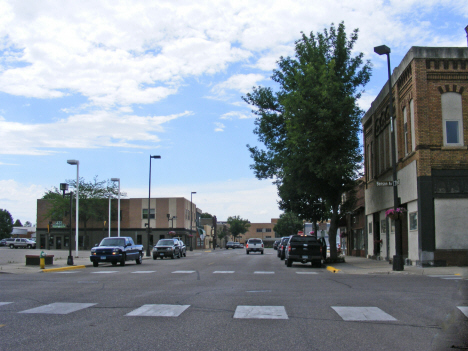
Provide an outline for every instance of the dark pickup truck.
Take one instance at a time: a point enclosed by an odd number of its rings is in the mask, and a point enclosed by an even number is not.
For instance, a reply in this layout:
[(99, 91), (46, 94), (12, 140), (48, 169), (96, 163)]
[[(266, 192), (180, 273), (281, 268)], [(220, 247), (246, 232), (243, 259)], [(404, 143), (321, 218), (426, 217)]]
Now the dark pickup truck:
[(100, 244), (91, 249), (90, 259), (94, 267), (98, 267), (99, 262), (111, 262), (113, 266), (119, 263), (123, 266), (126, 261), (135, 260), (137, 264), (141, 264), (143, 256), (143, 245), (135, 245), (131, 237), (107, 237), (102, 240)]
[(323, 245), (315, 236), (291, 235), (288, 244), (285, 250), (285, 263), (287, 267), (291, 267), (293, 262), (299, 262), (304, 263), (311, 262), (313, 266), (321, 267), (321, 263), (322, 257)]

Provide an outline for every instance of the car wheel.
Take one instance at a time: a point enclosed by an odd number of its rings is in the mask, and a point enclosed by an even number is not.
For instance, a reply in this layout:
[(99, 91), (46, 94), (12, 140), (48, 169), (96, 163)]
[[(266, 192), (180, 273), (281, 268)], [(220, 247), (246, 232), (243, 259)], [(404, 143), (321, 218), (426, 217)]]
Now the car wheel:
[(175, 254), (173, 252), (171, 258), (172, 259), (176, 258), (175, 257)]
[(99, 265), (97, 261), (93, 261), (93, 267), (98, 267), (98, 265)]
[(117, 264), (117, 262), (115, 261), (113, 261), (111, 262), (112, 266), (116, 266)]
[(177, 256), (178, 260), (179, 258), (180, 260), (181, 256), (180, 250)]
[(183, 256), (186, 257), (186, 251), (185, 251)]
[(33, 247), (31, 245), (27, 245), (27, 248), (30, 249)]
[(249, 251), (246, 251), (246, 254), (249, 254)]
[(136, 260), (136, 264), (142, 264), (142, 255), (143, 254), (139, 253), (137, 258)]
[(288, 259), (284, 262), (286, 262), (287, 267), (291, 267), (292, 265), (292, 260)]
[(155, 260), (157, 259), (157, 256), (154, 255), (152, 256), (154, 261)]
[(12, 245), (11, 243), (9, 247), (11, 248), (9, 249), (11, 249), (15, 248), (14, 247), (13, 243)]
[(120, 265), (123, 266), (125, 266), (125, 258), (126, 260), (125, 254), (122, 258), (121, 262), (120, 260)]
[(262, 256), (264, 253), (264, 251), (261, 251)]

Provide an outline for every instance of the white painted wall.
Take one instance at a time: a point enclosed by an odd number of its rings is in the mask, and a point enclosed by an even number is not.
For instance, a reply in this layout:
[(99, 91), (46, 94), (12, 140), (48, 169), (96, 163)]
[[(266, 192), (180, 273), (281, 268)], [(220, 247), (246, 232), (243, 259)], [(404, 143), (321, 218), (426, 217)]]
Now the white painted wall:
[(409, 215), (412, 212), (418, 212), (418, 228), (420, 224), (419, 221), (419, 215), (417, 201), (407, 203), (407, 207), (408, 211), (407, 215), (408, 235), (408, 258), (414, 262), (419, 260), (418, 237), (418, 230), (410, 230)]
[(434, 203), (435, 215), (435, 223), (436, 249), (468, 249), (468, 199), (435, 199)]

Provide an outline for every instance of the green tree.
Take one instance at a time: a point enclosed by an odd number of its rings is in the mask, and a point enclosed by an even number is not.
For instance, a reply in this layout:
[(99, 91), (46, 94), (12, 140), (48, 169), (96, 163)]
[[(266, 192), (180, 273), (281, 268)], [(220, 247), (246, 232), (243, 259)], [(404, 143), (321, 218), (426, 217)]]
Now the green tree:
[[(276, 93), (271, 88), (257, 87), (243, 99), (257, 108), (252, 112), (257, 115), (255, 133), (264, 145), (266, 150), (248, 146), (254, 161), (252, 167), (257, 178), (274, 178), (281, 194), (285, 195), (285, 206), (291, 206), (290, 201), (296, 196), (305, 200), (319, 199), (325, 204), (325, 210), (330, 210), (330, 256), (336, 258), (336, 237), (332, 234), (337, 232), (341, 198), (342, 194), (352, 189), (359, 175), (362, 159), (359, 136), (362, 111), (357, 104), (362, 92), (360, 88), (369, 82), (371, 71), (370, 62), (363, 63), (363, 54), (352, 55), (353, 48), (358, 38), (358, 29), (354, 30), (348, 40), (343, 22), (337, 28), (333, 25), (322, 33), (304, 35), (295, 44), (295, 58), (281, 58), (278, 62), (279, 69), (273, 71), (272, 80), (280, 86)], [(300, 216), (308, 216), (305, 212), (295, 210)], [(297, 196), (292, 191), (291, 186), (297, 187)]]
[(20, 220), (18, 219), (14, 222), (13, 226), (16, 227), (21, 227), (23, 226)]
[(9, 211), (5, 209), (0, 209), (0, 239), (7, 238), (9, 237), (13, 229), (13, 219)]
[(229, 234), (229, 232), (226, 226), (227, 225), (220, 225), (222, 226), (217, 226), (217, 236), (220, 240), (220, 244), (224, 238), (225, 240)]
[[(99, 181), (96, 175), (91, 182), (86, 182), (84, 178), (80, 178), (79, 185), (79, 219), (83, 226), (85, 238), (85, 246), (87, 238), (87, 225), (90, 220), (94, 220), (101, 221), (108, 220), (108, 194), (112, 194), (113, 198), (118, 197), (118, 188), (116, 184), (108, 180)], [(53, 220), (62, 220), (69, 215), (70, 207), (70, 199), (67, 197), (64, 198), (61, 191), (56, 186), (44, 194), (43, 199), (49, 199), (51, 204), (50, 210), (46, 213), (46, 218), (50, 218)], [(70, 190), (74, 192), (74, 200), (76, 192), (76, 180), (67, 180)], [(111, 207), (111, 214), (112, 218), (116, 218), (117, 212), (116, 204)], [(75, 201), (72, 201), (72, 217), (75, 213)]]
[(297, 234), (298, 231), (303, 229), (303, 223), (301, 219), (295, 214), (291, 212), (286, 212), (281, 214), (279, 219), (274, 227), (275, 234), (279, 237), (287, 236)]
[(250, 222), (248, 220), (244, 219), (243, 219), (239, 216), (234, 216), (232, 217), (228, 217), (227, 222), (229, 226), (229, 230), (230, 234), (234, 237), (234, 241), (239, 234), (245, 234), (248, 230), (250, 226)]
[(26, 221), (24, 225), (26, 227), (32, 227), (32, 223), (30, 221)]
[(207, 213), (202, 213), (200, 216), (200, 218), (212, 218), (213, 216), (211, 214)]

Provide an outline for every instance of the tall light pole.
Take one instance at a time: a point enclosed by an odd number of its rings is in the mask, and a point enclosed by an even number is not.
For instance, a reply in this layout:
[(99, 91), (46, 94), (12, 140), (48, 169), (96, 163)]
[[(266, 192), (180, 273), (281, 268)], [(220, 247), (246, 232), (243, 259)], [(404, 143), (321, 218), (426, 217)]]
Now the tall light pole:
[(112, 193), (108, 193), (106, 194), (109, 198), (109, 208), (108, 223), (109, 221), (108, 226), (108, 237), (112, 236), (111, 235), (111, 199)]
[(75, 160), (71, 159), (73, 160), (67, 160), (67, 163), (71, 165), (76, 165), (77, 167), (77, 171), (76, 192), (76, 215), (75, 213), (76, 218), (75, 239), (76, 252), (75, 256), (78, 257), (79, 231), (79, 179), (79, 160)]
[(148, 219), (147, 228), (147, 243), (146, 256), (150, 256), (149, 239), (151, 231), (150, 224), (150, 210), (151, 186), (151, 160), (154, 159), (159, 159), (162, 157), (158, 155), (151, 156), (150, 154), (149, 174), (149, 190), (147, 215)]
[[(193, 211), (192, 196), (194, 194), (196, 194), (196, 192), (191, 192), (191, 207), (190, 209), (191, 213), (190, 220), (191, 220), (190, 225), (190, 231), (191, 235), (193, 235), (192, 226), (193, 221), (192, 216)], [(193, 236), (191, 237), (190, 246), (190, 251), (193, 251)]]
[[(374, 52), (380, 55), (387, 55), (388, 75), (389, 101), (389, 104), (391, 135), (392, 167), (393, 175), (393, 187), (394, 209), (395, 211), (399, 206), (398, 189), (397, 185), (396, 154), (395, 126), (393, 110), (393, 99), (391, 79), (390, 56), (391, 49), (385, 45), (374, 47)], [(404, 271), (404, 264), (402, 252), (402, 243), (401, 220), (398, 216), (395, 220), (395, 254), (393, 257), (393, 271)]]
[(120, 203), (120, 178), (111, 178), (111, 181), (114, 182), (118, 182), (118, 237), (120, 237)]

